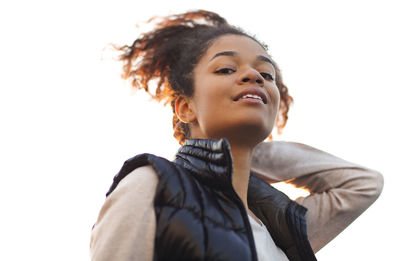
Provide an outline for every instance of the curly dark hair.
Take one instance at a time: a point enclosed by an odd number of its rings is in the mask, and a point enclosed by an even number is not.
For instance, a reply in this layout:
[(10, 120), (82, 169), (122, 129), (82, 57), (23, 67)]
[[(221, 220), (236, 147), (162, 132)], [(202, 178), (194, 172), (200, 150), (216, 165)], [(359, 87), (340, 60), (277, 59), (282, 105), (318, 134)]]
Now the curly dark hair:
[[(151, 18), (148, 23), (157, 21), (154, 29), (149, 32), (143, 34), (131, 44), (115, 48), (123, 53), (118, 58), (123, 62), (123, 79), (130, 79), (133, 88), (143, 89), (158, 101), (162, 101), (172, 106), (173, 114), (173, 120), (174, 136), (181, 144), (190, 137), (189, 125), (178, 120), (174, 107), (176, 99), (179, 95), (190, 97), (194, 94), (193, 70), (210, 45), (219, 37), (226, 34), (243, 35), (256, 41), (267, 50), (267, 46), (239, 28), (228, 24), (226, 20), (217, 14), (209, 11), (199, 10), (181, 14)], [(294, 101), (288, 93), (287, 87), (283, 84), (281, 73), (276, 63), (272, 61), (276, 71), (276, 83), (281, 97), (278, 116), (276, 123), (279, 134), (284, 127), (288, 118), (289, 105)], [(156, 83), (155, 91), (150, 88), (150, 82)]]

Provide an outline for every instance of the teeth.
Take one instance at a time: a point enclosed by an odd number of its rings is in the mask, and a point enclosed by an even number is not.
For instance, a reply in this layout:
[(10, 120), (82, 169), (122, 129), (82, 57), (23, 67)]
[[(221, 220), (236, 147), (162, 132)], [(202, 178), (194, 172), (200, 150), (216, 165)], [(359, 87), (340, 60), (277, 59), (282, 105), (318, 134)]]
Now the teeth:
[(247, 98), (253, 98), (258, 99), (262, 101), (262, 98), (260, 96), (251, 94), (247, 94), (241, 97), (242, 99)]

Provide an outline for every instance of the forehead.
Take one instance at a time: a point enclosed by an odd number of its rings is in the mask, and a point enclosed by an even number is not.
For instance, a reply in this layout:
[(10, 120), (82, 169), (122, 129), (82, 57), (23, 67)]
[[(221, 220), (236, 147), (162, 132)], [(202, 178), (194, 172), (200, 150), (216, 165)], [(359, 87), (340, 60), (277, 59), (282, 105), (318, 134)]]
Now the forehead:
[(267, 53), (263, 47), (259, 43), (252, 39), (246, 36), (240, 35), (224, 35), (217, 38), (207, 50), (204, 56), (204, 58), (208, 60), (217, 53), (227, 51), (232, 51), (236, 52), (241, 56), (248, 56), (249, 58), (253, 58), (259, 55), (261, 55), (269, 57)]

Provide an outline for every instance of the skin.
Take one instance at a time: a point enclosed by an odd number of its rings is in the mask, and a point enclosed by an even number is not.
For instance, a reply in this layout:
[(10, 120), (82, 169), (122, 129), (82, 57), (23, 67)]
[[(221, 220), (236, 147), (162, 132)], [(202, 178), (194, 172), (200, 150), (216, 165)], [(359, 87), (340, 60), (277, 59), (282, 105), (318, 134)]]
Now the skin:
[[(275, 81), (275, 71), (273, 65), (266, 61), (269, 57), (261, 45), (249, 37), (236, 35), (223, 35), (214, 41), (194, 69), (194, 94), (190, 98), (183, 96), (178, 97), (175, 106), (178, 118), (184, 122), (189, 123), (191, 138), (207, 139), (212, 138), (218, 139), (223, 137), (227, 138), (230, 144), (233, 161), (233, 187), (236, 192), (243, 202), (248, 212), (252, 215), (247, 205), (247, 194), (251, 160), (254, 147), (268, 137), (273, 128), (278, 110), (280, 96)], [(266, 95), (267, 100), (266, 104), (253, 98), (235, 100), (241, 92), (253, 89), (261, 91)]]

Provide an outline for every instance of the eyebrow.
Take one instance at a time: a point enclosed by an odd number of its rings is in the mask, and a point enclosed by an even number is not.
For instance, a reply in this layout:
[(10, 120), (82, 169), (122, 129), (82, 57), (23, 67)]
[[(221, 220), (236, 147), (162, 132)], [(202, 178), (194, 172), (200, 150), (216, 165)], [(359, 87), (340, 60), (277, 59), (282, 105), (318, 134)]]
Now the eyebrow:
[[(210, 60), (210, 61), (220, 56), (238, 56), (238, 53), (233, 51), (223, 51), (225, 52), (220, 52), (214, 55)], [(263, 61), (269, 63), (273, 65), (273, 62), (268, 57), (261, 55), (256, 56), (257, 60)]]

